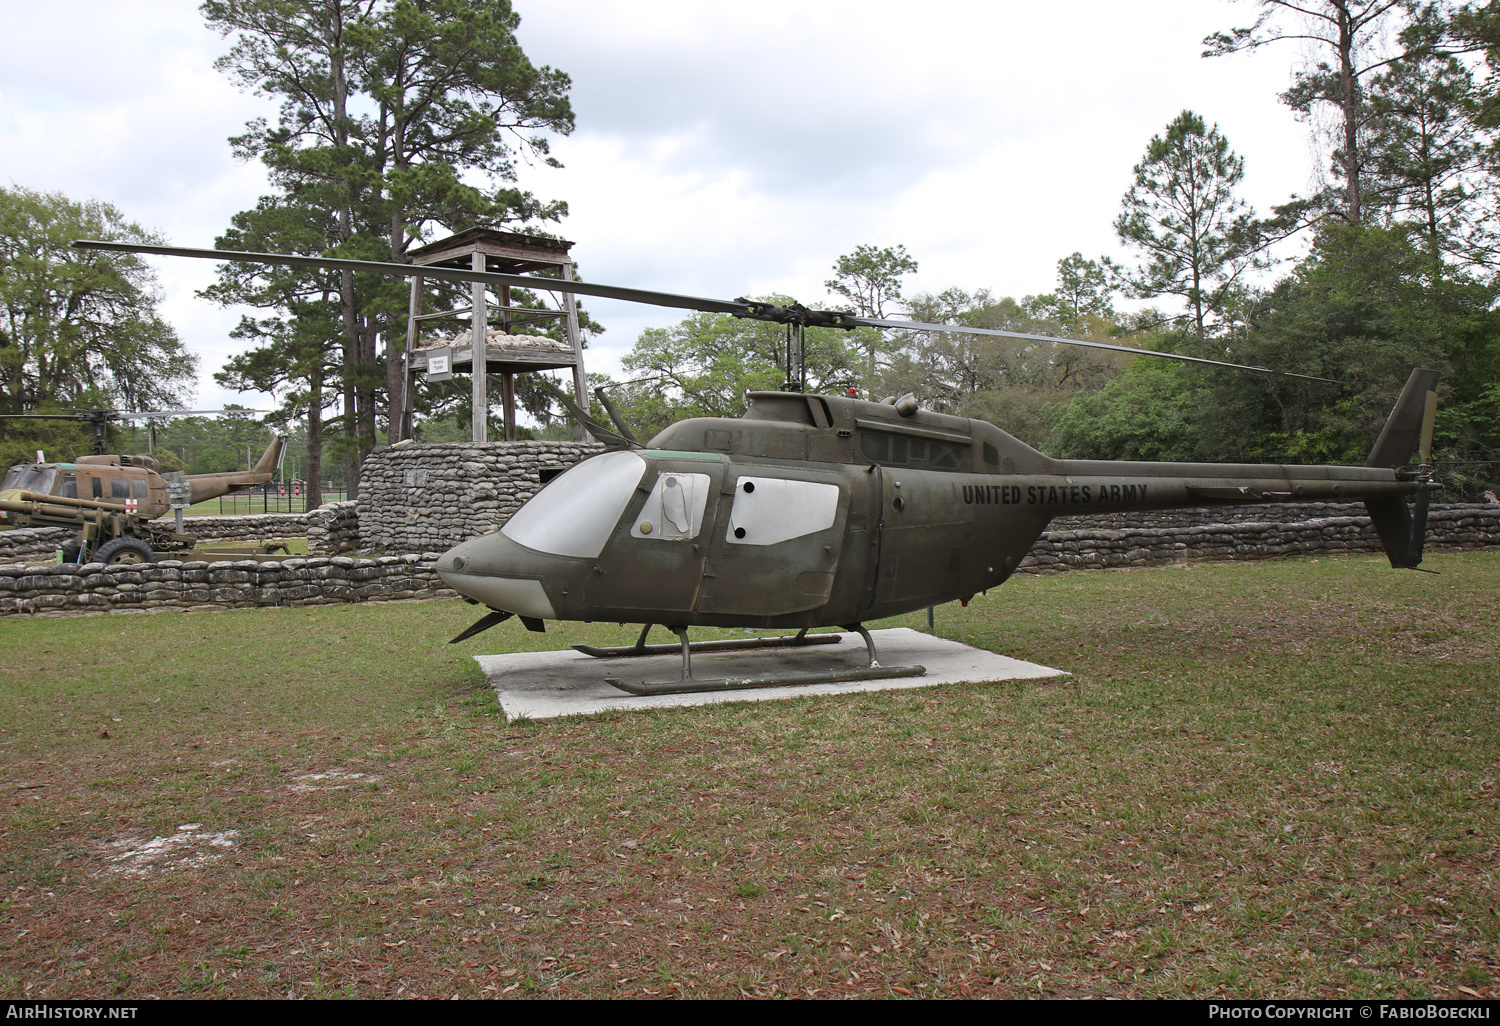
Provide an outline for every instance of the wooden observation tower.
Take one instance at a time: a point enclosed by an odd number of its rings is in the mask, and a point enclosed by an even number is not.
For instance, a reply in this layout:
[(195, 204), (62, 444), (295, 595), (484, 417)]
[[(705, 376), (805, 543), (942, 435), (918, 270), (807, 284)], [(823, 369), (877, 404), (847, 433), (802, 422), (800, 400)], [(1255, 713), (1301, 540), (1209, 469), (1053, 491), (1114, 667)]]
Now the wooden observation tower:
[[(423, 277), (411, 278), (409, 314), (400, 437), (411, 437), (412, 398), (417, 373), (440, 381), (456, 372), (470, 372), (473, 384), (472, 440), (488, 442), (488, 407), (487, 374), (501, 375), (505, 441), (516, 440), (514, 380), (517, 373), (571, 367), (577, 403), (587, 410), (586, 382), (575, 300), (571, 293), (562, 293), (560, 310), (544, 310), (512, 306), (509, 286), (498, 286), (498, 304), (489, 301), (484, 283), (472, 283), (470, 307), (431, 313), (422, 312)], [(546, 290), (550, 271), (563, 280), (572, 280), (571, 242), (490, 229), (471, 228), (407, 253), (416, 265), (453, 267), (511, 274), (537, 274), (537, 290)], [(546, 318), (563, 318), (567, 343), (524, 332), (526, 327)], [(424, 323), (468, 321), (469, 331), (450, 338), (421, 336)], [(498, 327), (490, 327), (491, 313), (498, 314)], [(474, 373), (474, 367), (482, 365), (486, 373)]]

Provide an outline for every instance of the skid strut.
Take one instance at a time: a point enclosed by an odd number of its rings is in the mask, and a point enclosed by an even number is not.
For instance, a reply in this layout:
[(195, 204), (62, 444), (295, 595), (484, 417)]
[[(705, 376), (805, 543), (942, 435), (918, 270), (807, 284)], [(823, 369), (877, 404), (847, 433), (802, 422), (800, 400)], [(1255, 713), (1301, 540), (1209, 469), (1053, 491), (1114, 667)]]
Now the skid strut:
[(772, 674), (750, 677), (707, 679), (693, 678), (691, 668), (691, 652), (739, 650), (767, 647), (793, 647), (838, 641), (841, 635), (830, 634), (807, 637), (805, 629), (794, 637), (754, 640), (689, 643), (686, 627), (669, 627), (679, 638), (679, 645), (644, 645), (649, 624), (632, 648), (598, 649), (577, 645), (573, 647), (590, 655), (621, 655), (626, 656), (654, 654), (680, 649), (682, 660), (682, 677), (676, 682), (637, 682), (613, 678), (606, 679), (607, 683), (630, 694), (646, 696), (735, 690), (924, 676), (926, 668), (919, 665), (883, 667), (879, 664), (873, 639), (862, 624), (853, 624), (841, 628), (860, 634), (866, 645), (869, 658), (869, 666), (815, 672)]

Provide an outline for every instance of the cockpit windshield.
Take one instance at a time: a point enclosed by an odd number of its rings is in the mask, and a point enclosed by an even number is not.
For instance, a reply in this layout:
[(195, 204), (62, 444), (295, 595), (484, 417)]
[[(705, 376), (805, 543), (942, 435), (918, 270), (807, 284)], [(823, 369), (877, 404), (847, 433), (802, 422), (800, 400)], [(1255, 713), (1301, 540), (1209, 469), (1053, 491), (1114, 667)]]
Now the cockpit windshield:
[(584, 461), (557, 477), (507, 521), (501, 532), (514, 541), (533, 550), (564, 556), (591, 558), (599, 555), (629, 503), (646, 469), (645, 460), (631, 452), (620, 451), (602, 454)]
[(57, 472), (56, 468), (31, 465), (20, 465), (11, 467), (0, 484), (0, 490), (21, 489), (32, 491), (41, 494), (50, 494)]

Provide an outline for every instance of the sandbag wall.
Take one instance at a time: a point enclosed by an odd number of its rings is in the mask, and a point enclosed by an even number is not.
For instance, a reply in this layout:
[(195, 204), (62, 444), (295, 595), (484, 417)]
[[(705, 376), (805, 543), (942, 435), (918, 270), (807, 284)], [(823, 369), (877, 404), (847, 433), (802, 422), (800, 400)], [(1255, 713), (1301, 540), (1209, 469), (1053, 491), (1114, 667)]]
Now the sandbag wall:
[(305, 533), (307, 538), (309, 556), (332, 556), (357, 551), (361, 546), (356, 502), (351, 500), (328, 502), (305, 514)]
[[(108, 568), (102, 565), (0, 566), (0, 615), (77, 612), (191, 610), (260, 606), (279, 606), (453, 596), (431, 568), (440, 551), (436, 550), (360, 560), (344, 556), (267, 561), (167, 562)], [(1027, 573), (1156, 565), (1192, 561), (1256, 560), (1303, 555), (1382, 552), (1379, 541), (1366, 516), (1325, 515), (1359, 507), (1310, 503), (1302, 507), (1247, 507), (1243, 510), (1178, 511), (1167, 514), (1130, 514), (1130, 518), (1172, 519), (1182, 526), (1127, 526), (1119, 530), (1079, 529), (1050, 531), (1039, 540), (1017, 571)], [(1457, 551), (1500, 547), (1500, 504), (1433, 505), (1429, 518), (1428, 548), (1434, 551)], [(1224, 523), (1222, 519), (1258, 512), (1285, 516), (1287, 521), (1249, 520)], [(349, 509), (329, 511), (347, 540)], [(1074, 526), (1061, 518), (1055, 526)]]
[(472, 537), (495, 530), (555, 475), (604, 449), (596, 443), (548, 441), (523, 441), (485, 444), (461, 443), (405, 444), (374, 449), (362, 465), (358, 503), (359, 539), (363, 551), (389, 553), (440, 552)]

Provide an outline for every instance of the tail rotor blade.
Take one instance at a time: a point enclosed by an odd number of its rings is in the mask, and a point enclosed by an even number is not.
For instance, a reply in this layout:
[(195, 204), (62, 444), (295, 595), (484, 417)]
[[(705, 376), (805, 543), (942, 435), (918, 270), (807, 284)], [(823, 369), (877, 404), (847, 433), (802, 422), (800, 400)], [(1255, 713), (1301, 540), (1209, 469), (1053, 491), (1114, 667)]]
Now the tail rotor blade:
[(1425, 465), (1430, 462), (1437, 402), (1437, 392), (1429, 390), (1426, 394), (1424, 415), (1421, 430), (1419, 449), (1420, 462)]

